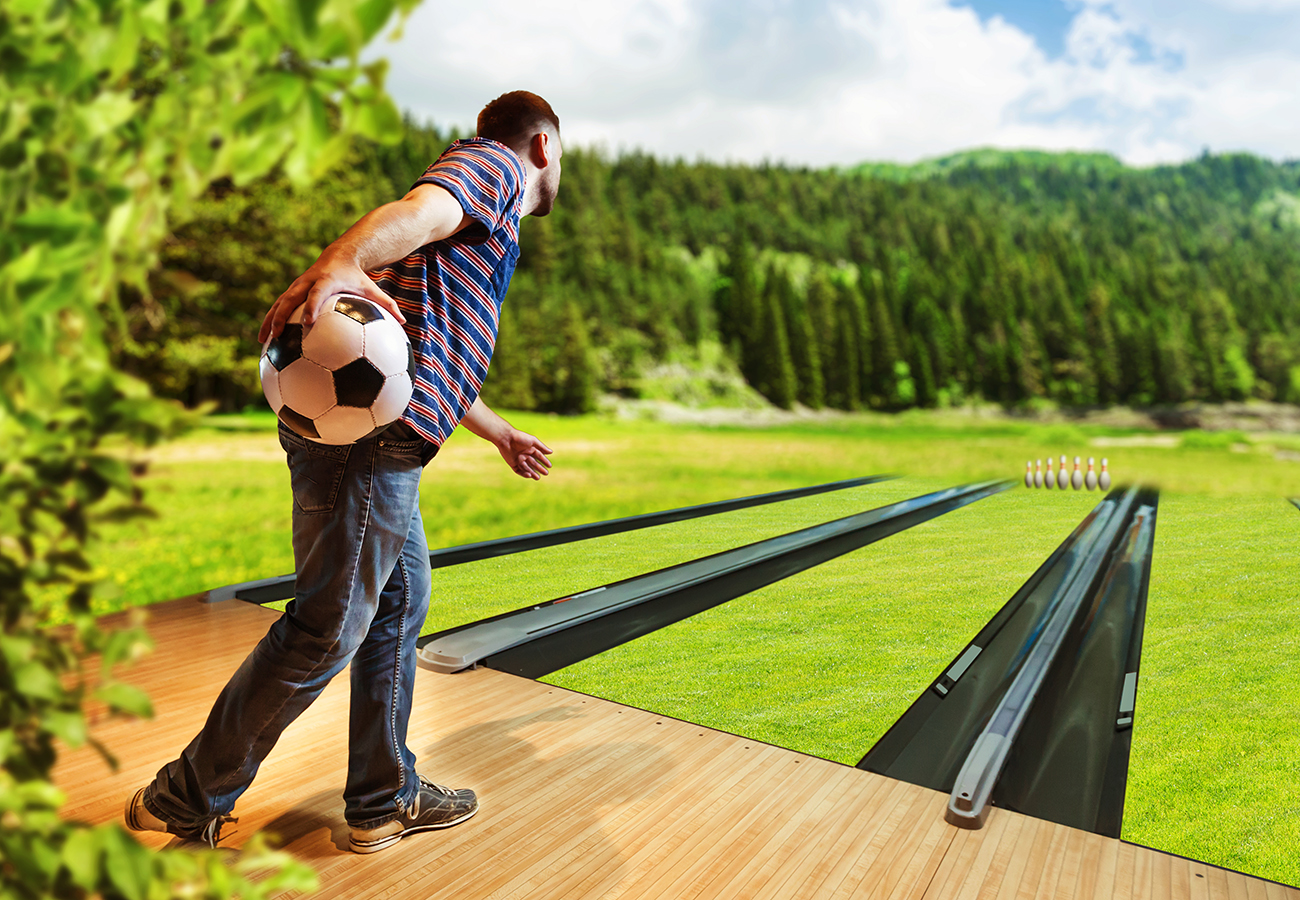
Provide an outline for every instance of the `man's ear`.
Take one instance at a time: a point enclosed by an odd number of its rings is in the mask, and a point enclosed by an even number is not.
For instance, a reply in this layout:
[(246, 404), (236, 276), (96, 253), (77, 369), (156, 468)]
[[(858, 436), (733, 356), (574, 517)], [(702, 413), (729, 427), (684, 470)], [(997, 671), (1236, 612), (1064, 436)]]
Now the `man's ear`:
[(539, 169), (545, 168), (549, 163), (553, 148), (549, 147), (549, 135), (543, 130), (538, 132), (530, 139), (529, 150), (531, 160), (534, 166)]

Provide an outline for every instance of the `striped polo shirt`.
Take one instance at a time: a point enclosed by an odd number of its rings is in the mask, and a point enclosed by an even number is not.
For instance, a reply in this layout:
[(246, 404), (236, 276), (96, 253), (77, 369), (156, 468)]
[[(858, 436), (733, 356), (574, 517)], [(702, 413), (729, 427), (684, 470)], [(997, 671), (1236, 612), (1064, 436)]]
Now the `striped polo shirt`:
[(525, 171), (521, 160), (509, 147), (486, 138), (455, 141), (414, 184), (435, 184), (451, 192), (473, 222), (452, 237), (426, 245), (403, 259), (368, 274), (395, 300), (406, 318), (405, 328), (412, 343), (416, 366), (412, 400), (402, 418), (424, 437), (440, 447), (471, 407), (484, 383), (497, 335), (501, 304), (519, 256), (518, 231), (525, 186)]

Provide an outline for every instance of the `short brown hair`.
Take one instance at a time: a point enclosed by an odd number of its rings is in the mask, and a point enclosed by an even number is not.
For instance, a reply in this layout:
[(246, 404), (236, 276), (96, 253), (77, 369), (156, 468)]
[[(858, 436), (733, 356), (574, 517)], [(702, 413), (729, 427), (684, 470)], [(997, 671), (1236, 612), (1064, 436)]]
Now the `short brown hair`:
[(518, 150), (535, 134), (550, 127), (559, 136), (560, 122), (549, 103), (541, 97), (529, 91), (519, 90), (506, 93), (488, 103), (479, 114), (477, 122), (478, 137), (491, 138)]

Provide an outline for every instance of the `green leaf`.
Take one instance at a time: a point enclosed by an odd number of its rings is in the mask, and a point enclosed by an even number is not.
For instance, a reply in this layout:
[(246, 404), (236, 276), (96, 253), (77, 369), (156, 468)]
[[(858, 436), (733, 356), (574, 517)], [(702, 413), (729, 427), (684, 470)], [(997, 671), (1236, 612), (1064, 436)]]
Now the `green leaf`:
[(325, 0), (292, 0), (292, 4), (296, 6), (297, 18), (300, 23), (304, 33), (308, 36), (313, 36), (318, 32), (321, 16), (321, 12)]
[(16, 668), (25, 662), (31, 659), (35, 651), (35, 645), (32, 639), (24, 636), (0, 634), (0, 656), (10, 668)]
[(68, 711), (56, 710), (45, 713), (42, 723), (48, 731), (71, 748), (78, 748), (86, 742), (88, 735), (85, 718), (80, 711)]
[(62, 241), (94, 227), (94, 220), (83, 213), (66, 206), (47, 206), (38, 208), (16, 218), (14, 223), (19, 232), (20, 238), (33, 243), (44, 240), (53, 241)]
[(116, 80), (130, 70), (137, 60), (140, 40), (140, 29), (134, 4), (121, 4), (119, 20), (113, 30), (114, 40), (110, 63), (110, 80)]
[(150, 718), (154, 715), (152, 705), (146, 693), (135, 687), (122, 682), (115, 681), (104, 685), (96, 691), (94, 696), (106, 703), (115, 711), (120, 711), (143, 718)]
[(62, 850), (62, 861), (74, 883), (87, 891), (93, 891), (98, 884), (100, 859), (103, 851), (101, 833), (95, 829), (85, 828), (78, 828), (70, 834)]
[(39, 780), (30, 780), (18, 783), (16, 792), (25, 806), (31, 809), (56, 810), (66, 801), (66, 796), (51, 783)]
[(378, 142), (386, 144), (394, 144), (401, 140), (404, 130), (401, 115), (395, 103), (386, 95), (382, 95), (363, 107), (356, 126), (361, 133), (371, 137)]
[(307, 94), (306, 100), (300, 108), (295, 136), (296, 140), (284, 164), (284, 172), (293, 184), (303, 185), (311, 181), (316, 158), (321, 154), (330, 138), (330, 128), (325, 100), (313, 90)]
[(384, 26), (392, 16), (395, 6), (392, 0), (362, 0), (353, 7), (353, 12), (362, 30), (361, 38), (363, 42), (369, 42)]
[(134, 114), (138, 105), (127, 92), (105, 92), (96, 97), (94, 101), (80, 109), (80, 121), (85, 131), (83, 137), (90, 138), (98, 138), (111, 131), (130, 119)]
[(151, 852), (127, 836), (121, 829), (114, 825), (103, 832), (104, 870), (111, 883), (129, 900), (145, 900), (153, 866)]
[(305, 37), (302, 24), (298, 16), (299, 8), (296, 3), (283, 0), (254, 0), (255, 4), (275, 31), (280, 39), (292, 46), (302, 46)]
[(60, 694), (62, 689), (55, 674), (44, 665), (38, 662), (30, 662), (22, 665), (15, 670), (13, 678), (16, 693), (42, 699), (56, 699)]
[(61, 865), (60, 853), (55, 847), (43, 840), (34, 840), (29, 845), (30, 862), (40, 874), (43, 883), (50, 884), (54, 882)]

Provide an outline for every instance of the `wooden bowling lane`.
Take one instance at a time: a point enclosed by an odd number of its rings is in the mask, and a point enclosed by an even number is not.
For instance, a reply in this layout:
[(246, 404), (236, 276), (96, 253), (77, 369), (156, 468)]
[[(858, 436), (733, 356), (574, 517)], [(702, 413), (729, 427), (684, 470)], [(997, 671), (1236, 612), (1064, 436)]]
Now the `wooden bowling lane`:
[[(921, 787), (489, 669), (450, 675), (419, 670), (409, 740), (424, 773), (442, 783), (476, 788), (483, 803), (477, 817), (451, 829), (410, 837), (389, 850), (363, 857), (349, 852), (340, 793), (346, 766), (347, 677), (339, 677), (285, 734), (238, 806), (222, 846), (238, 847), (258, 828), (276, 833), (284, 847), (319, 871), (322, 898), (662, 898), (904, 898), (1023, 897), (1100, 898), (1232, 897), (1300, 900), (1300, 891), (999, 809), (979, 831), (959, 830), (942, 819), (947, 796)], [(95, 731), (122, 761), (114, 774), (88, 748), (63, 754), (55, 778), (68, 795), (65, 816), (96, 822), (119, 820), (124, 799), (194, 736), (221, 686), (278, 613), (238, 601), (206, 604), (190, 597), (150, 608), (154, 654), (124, 674), (150, 692), (158, 714), (152, 722), (101, 721)], [(146, 833), (144, 843), (165, 846), (168, 836)]]

